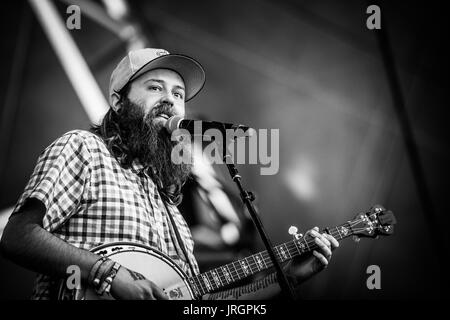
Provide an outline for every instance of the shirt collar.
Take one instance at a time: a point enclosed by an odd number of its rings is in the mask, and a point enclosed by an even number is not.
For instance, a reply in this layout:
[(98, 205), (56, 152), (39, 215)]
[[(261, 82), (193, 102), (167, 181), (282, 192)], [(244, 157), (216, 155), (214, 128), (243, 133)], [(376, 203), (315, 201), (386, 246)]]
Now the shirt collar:
[[(140, 159), (134, 159), (131, 165), (132, 170), (138, 174), (143, 174), (147, 176), (147, 177), (151, 176), (154, 178), (158, 177), (157, 176), (157, 172), (156, 169), (152, 166), (145, 166), (138, 160)], [(152, 175), (149, 173), (153, 173)]]

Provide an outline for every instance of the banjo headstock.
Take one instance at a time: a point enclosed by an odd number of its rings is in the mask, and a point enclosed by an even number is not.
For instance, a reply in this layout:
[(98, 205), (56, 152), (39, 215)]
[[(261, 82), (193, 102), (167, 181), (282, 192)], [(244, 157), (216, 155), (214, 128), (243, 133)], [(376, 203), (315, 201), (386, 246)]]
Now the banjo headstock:
[(352, 225), (352, 233), (358, 237), (369, 237), (374, 238), (380, 236), (388, 236), (394, 233), (394, 226), (396, 223), (396, 219), (392, 211), (387, 210), (383, 206), (379, 205), (373, 205), (368, 212), (364, 212), (357, 215), (354, 220), (348, 222)]

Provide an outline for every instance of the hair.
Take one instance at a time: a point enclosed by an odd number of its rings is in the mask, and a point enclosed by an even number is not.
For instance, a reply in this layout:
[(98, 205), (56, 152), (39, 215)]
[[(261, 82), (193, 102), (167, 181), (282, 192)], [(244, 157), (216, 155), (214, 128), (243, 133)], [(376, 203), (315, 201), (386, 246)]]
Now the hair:
[[(126, 168), (130, 167), (133, 161), (133, 158), (129, 149), (126, 144), (122, 140), (122, 133), (119, 124), (119, 120), (124, 109), (119, 108), (116, 112), (111, 106), (99, 125), (93, 124), (91, 127), (90, 131), (99, 136), (104, 140), (108, 149), (113, 156), (118, 160), (120, 164)], [(131, 87), (129, 82), (119, 93), (119, 102), (123, 102), (124, 97), (128, 97)]]

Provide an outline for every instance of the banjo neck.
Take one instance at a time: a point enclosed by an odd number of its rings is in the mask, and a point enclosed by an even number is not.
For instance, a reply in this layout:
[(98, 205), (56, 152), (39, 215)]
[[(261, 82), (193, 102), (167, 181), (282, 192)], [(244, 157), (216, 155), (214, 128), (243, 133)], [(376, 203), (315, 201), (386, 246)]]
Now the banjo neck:
[[(273, 267), (273, 263), (267, 251), (266, 250), (227, 264), (189, 278), (188, 280), (192, 286), (195, 294), (198, 297), (217, 290), (234, 283), (242, 279)], [(317, 249), (318, 245), (314, 242), (314, 238), (297, 236), (292, 240), (281, 244), (274, 247), (274, 251), (277, 258), (281, 263), (288, 261), (298, 256)], [(356, 234), (351, 221), (330, 229), (325, 230), (339, 241), (352, 235)]]
[[(254, 274), (271, 268), (273, 265), (272, 261), (267, 251), (260, 252), (203, 273), (187, 278), (197, 298), (211, 292), (222, 288)], [(322, 231), (332, 235), (336, 240), (340, 241), (350, 236), (374, 238), (380, 236), (388, 236), (394, 233), (393, 225), (396, 223), (395, 217), (391, 211), (388, 211), (379, 205), (375, 205), (369, 211), (358, 214), (355, 218), (333, 228), (327, 228)], [(294, 239), (274, 247), (274, 252), (278, 261), (282, 263), (319, 248), (312, 237), (294, 233)]]

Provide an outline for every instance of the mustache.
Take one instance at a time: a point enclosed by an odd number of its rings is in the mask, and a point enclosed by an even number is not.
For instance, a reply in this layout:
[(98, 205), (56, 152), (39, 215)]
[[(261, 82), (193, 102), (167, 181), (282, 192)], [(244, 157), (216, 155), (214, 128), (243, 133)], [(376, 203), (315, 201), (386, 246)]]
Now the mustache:
[(165, 114), (171, 117), (176, 115), (174, 111), (174, 109), (172, 105), (165, 103), (161, 103), (152, 109), (150, 113), (148, 114), (147, 118), (153, 119), (154, 118), (162, 114)]

